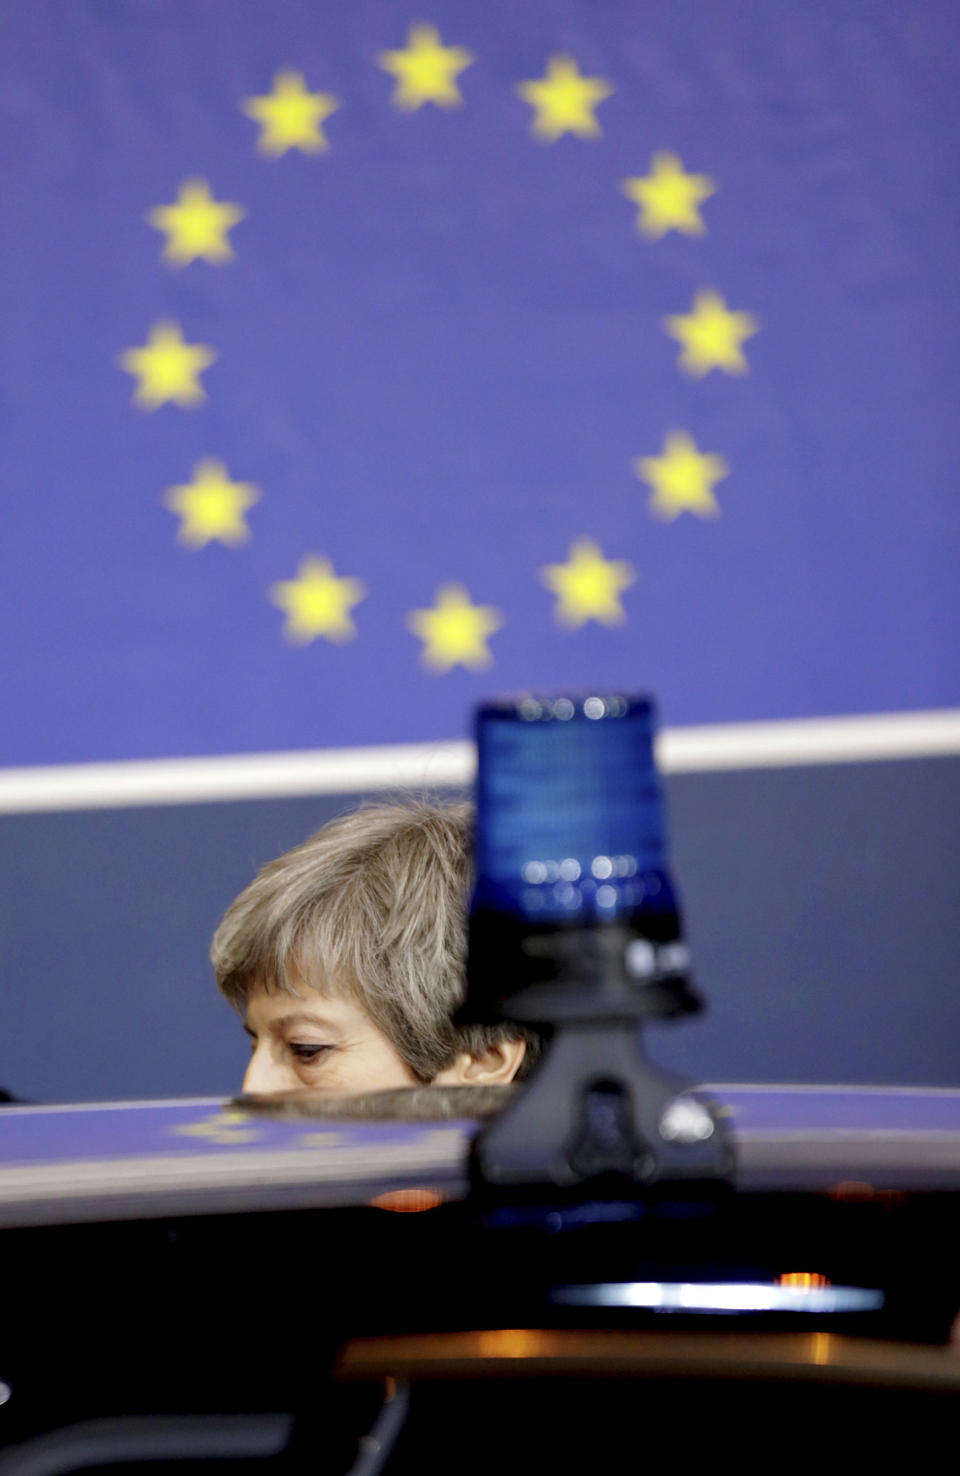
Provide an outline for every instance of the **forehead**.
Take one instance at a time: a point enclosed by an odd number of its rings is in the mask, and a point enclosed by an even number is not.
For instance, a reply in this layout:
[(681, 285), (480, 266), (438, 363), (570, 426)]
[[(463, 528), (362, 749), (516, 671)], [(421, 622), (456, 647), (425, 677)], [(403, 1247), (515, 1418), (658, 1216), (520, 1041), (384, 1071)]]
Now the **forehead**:
[(247, 1029), (257, 1034), (311, 1024), (324, 1028), (347, 1028), (366, 1018), (363, 1013), (346, 995), (333, 991), (320, 992), (304, 984), (299, 984), (296, 993), (275, 988), (269, 989), (261, 985), (254, 986), (248, 994), (244, 1017)]

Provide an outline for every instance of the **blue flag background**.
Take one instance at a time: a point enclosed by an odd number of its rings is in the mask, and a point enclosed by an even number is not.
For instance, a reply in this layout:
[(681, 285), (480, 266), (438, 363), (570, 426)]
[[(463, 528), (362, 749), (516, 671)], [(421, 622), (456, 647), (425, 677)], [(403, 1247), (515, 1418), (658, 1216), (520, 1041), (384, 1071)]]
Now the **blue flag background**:
[(0, 763), (9, 765), (385, 743), (460, 736), (468, 704), (492, 690), (590, 686), (652, 689), (669, 724), (948, 707), (958, 702), (958, 96), (957, 7), (828, 0), (474, 5), (211, 0), (31, 0), (0, 15), (2, 145), (0, 484), (4, 501)]

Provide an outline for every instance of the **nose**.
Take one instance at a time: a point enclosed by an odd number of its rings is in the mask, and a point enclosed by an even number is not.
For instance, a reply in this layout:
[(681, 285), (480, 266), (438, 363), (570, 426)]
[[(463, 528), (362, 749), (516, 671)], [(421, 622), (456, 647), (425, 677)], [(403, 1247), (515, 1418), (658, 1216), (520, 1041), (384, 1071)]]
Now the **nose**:
[(269, 1093), (289, 1089), (298, 1085), (292, 1073), (285, 1070), (282, 1064), (275, 1059), (269, 1048), (270, 1042), (262, 1039), (257, 1045), (253, 1053), (243, 1079), (242, 1089), (244, 1093), (251, 1094)]

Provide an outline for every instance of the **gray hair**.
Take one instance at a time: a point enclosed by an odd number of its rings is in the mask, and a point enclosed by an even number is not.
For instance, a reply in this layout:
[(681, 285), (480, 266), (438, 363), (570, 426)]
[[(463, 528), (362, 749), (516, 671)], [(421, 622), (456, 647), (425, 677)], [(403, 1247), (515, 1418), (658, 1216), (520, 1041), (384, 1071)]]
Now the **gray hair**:
[(519, 1077), (531, 1066), (541, 1043), (535, 1032), (519, 1024), (455, 1027), (451, 1017), (464, 996), (467, 904), (471, 882), (470, 858), (473, 806), (463, 803), (446, 806), (411, 801), (401, 805), (365, 807), (329, 822), (308, 840), (266, 865), (225, 912), (212, 941), (211, 956), (218, 988), (241, 1014), (254, 986), (297, 995), (297, 981), (321, 993), (342, 992), (363, 1008), (420, 1082), (429, 1082), (461, 1052), (479, 1053), (498, 1041), (523, 1039), (528, 1045)]

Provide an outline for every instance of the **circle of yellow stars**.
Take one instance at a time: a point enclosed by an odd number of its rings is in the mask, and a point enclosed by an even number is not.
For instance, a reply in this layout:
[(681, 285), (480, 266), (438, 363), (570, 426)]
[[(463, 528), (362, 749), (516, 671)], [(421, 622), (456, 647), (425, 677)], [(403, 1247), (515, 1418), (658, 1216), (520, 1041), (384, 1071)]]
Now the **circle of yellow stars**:
[[(368, 594), (360, 578), (338, 574), (326, 554), (304, 556), (293, 577), (273, 582), (268, 599), (284, 612), (283, 636), (295, 644), (350, 641), (358, 632), (351, 612)], [(218, 354), (210, 345), (188, 341), (179, 323), (161, 319), (149, 327), (145, 344), (121, 351), (117, 364), (134, 378), (133, 406), (149, 412), (170, 404), (189, 410), (203, 405), (207, 392), (200, 376), (214, 364)], [(261, 498), (254, 484), (233, 479), (224, 463), (210, 456), (195, 463), (190, 480), (166, 488), (161, 503), (180, 518), (177, 541), (194, 551), (216, 542), (235, 549), (251, 540), (246, 514)], [(452, 580), (437, 586), (432, 605), (408, 613), (406, 627), (422, 641), (421, 662), (427, 670), (441, 674), (459, 666), (478, 671), (493, 663), (488, 641), (506, 623), (500, 609), (474, 602), (465, 585)], [(571, 631), (591, 621), (614, 628), (627, 618), (621, 597), (638, 577), (629, 562), (606, 557), (596, 541), (583, 536), (571, 542), (565, 562), (545, 564), (539, 571), (540, 583), (555, 596), (554, 620)], [(174, 201), (152, 207), (145, 220), (164, 237), (161, 261), (177, 270), (198, 262), (221, 267), (235, 258), (230, 234), (247, 213), (237, 202), (216, 199), (206, 179), (191, 177), (181, 181)], [(721, 512), (714, 488), (731, 470), (722, 454), (700, 450), (689, 430), (667, 429), (659, 454), (636, 455), (632, 471), (651, 488), (648, 506), (651, 515), (669, 522), (684, 513), (714, 519)], [(729, 306), (720, 292), (707, 286), (696, 291), (688, 310), (667, 315), (660, 326), (679, 346), (676, 368), (694, 381), (713, 371), (742, 376), (750, 369), (743, 346), (761, 327), (751, 312)], [(565, 136), (592, 142), (603, 137), (596, 110), (616, 92), (608, 78), (583, 73), (573, 56), (548, 55), (543, 76), (518, 81), (514, 92), (531, 109), (530, 134), (537, 141), (550, 145)], [(324, 126), (343, 105), (334, 93), (311, 90), (302, 72), (288, 69), (275, 72), (270, 91), (243, 99), (239, 109), (259, 126), (256, 150), (270, 159), (294, 150), (317, 156), (332, 148)], [(710, 176), (688, 171), (675, 152), (654, 151), (646, 173), (619, 180), (619, 191), (636, 206), (635, 231), (653, 244), (671, 232), (699, 238), (707, 233), (701, 210), (719, 188)], [(463, 107), (460, 77), (477, 59), (466, 46), (444, 44), (437, 27), (423, 23), (410, 26), (404, 47), (378, 52), (374, 64), (393, 79), (392, 106), (411, 113), (429, 103), (444, 110)]]

